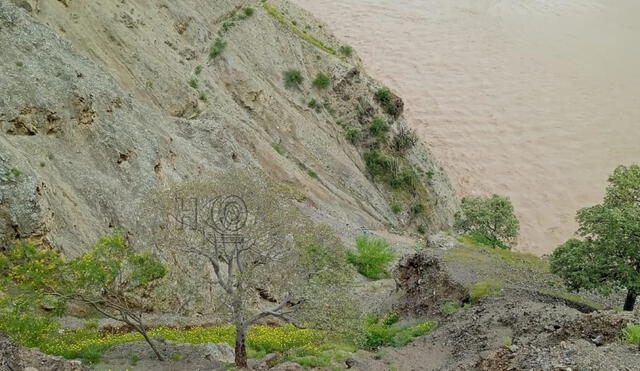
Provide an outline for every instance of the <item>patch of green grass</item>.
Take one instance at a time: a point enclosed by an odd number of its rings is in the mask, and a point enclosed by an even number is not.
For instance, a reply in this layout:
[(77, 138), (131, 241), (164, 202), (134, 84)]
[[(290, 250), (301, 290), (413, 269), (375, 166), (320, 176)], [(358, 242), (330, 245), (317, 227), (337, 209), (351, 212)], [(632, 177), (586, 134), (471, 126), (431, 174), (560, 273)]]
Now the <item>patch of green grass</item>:
[(206, 93), (204, 92), (200, 92), (199, 97), (200, 100), (204, 102), (206, 102), (208, 99), (208, 97)]
[(193, 89), (197, 89), (199, 85), (197, 80), (196, 78), (192, 78), (189, 82), (189, 84)]
[(470, 289), (469, 293), (470, 303), (473, 304), (477, 303), (478, 300), (484, 297), (493, 296), (499, 295), (499, 290), (504, 286), (503, 282), (495, 280), (484, 280), (478, 282), (473, 286)]
[(346, 57), (351, 57), (353, 53), (353, 49), (351, 46), (347, 45), (344, 45), (339, 48), (339, 50), (340, 54)]
[(214, 43), (210, 49), (209, 56), (210, 59), (214, 59), (221, 55), (225, 49), (228, 43), (221, 38), (217, 38)]
[(199, 75), (202, 71), (203, 67), (201, 65), (197, 65), (199, 66), (196, 66), (194, 71), (195, 75)]
[(400, 321), (399, 318), (394, 321), (388, 321), (389, 316), (382, 318), (371, 316), (365, 322), (366, 336), (365, 347), (371, 349), (375, 349), (382, 346), (388, 346), (399, 347), (404, 346), (410, 343), (416, 338), (430, 333), (438, 324), (432, 321)]
[(503, 343), (503, 347), (508, 348), (512, 346), (513, 345), (513, 341), (512, 338), (507, 336), (507, 337), (504, 338)]
[(173, 362), (174, 361), (178, 362), (183, 360), (184, 359), (184, 355), (183, 354), (179, 352), (176, 352), (172, 354), (170, 358)]
[(627, 326), (623, 331), (623, 335), (626, 341), (631, 344), (640, 345), (640, 325), (630, 323)]
[(591, 301), (582, 297), (565, 292), (559, 292), (547, 290), (543, 290), (545, 291), (541, 291), (542, 294), (550, 296), (564, 300), (564, 301), (574, 303), (580, 306), (584, 306), (596, 310), (601, 310), (605, 309), (605, 307), (597, 303)]
[(388, 265), (395, 259), (396, 255), (395, 249), (385, 240), (362, 235), (356, 239), (356, 252), (347, 251), (347, 258), (348, 262), (354, 265), (359, 273), (371, 279), (375, 280), (388, 277)]
[(465, 235), (456, 237), (460, 242), (473, 248), (480, 250), (480, 251), (495, 257), (507, 264), (515, 267), (529, 269), (542, 273), (546, 273), (550, 271), (548, 262), (534, 255), (510, 250), (493, 248), (485, 244), (490, 242), (488, 242), (476, 235)]
[(317, 88), (318, 89), (324, 89), (328, 88), (331, 84), (331, 78), (325, 74), (319, 72), (313, 82), (313, 86)]
[(308, 168), (307, 173), (311, 178), (317, 179), (319, 178), (318, 174), (314, 171), (309, 169)]
[(284, 77), (285, 87), (288, 88), (299, 88), (299, 86), (303, 83), (304, 79), (300, 70), (295, 69), (291, 69), (284, 72)]
[(426, 234), (427, 233), (427, 229), (425, 225), (423, 224), (419, 224), (417, 227), (417, 232), (422, 235)]
[(243, 10), (245, 16), (247, 17), (251, 17), (255, 13), (255, 9), (251, 7), (248, 7)]
[(267, 13), (274, 17), (282, 24), (288, 27), (292, 33), (301, 39), (318, 48), (330, 54), (334, 55), (336, 54), (335, 50), (327, 46), (321, 41), (305, 32), (305, 31), (299, 29), (296, 24), (290, 21), (276, 8), (272, 6), (267, 2), (263, 2), (263, 6)]
[(279, 154), (283, 156), (287, 155), (286, 154), (286, 150), (284, 146), (280, 143), (272, 143), (272, 146), (275, 151)]

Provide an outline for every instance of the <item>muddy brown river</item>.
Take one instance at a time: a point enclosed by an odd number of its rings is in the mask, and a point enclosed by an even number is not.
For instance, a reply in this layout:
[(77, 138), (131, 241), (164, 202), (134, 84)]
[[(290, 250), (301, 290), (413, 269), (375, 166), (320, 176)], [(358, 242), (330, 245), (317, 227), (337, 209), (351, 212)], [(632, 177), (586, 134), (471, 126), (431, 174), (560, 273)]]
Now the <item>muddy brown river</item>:
[(405, 100), (407, 117), (448, 171), (460, 195), (497, 193), (511, 196), (521, 221), (521, 237), (517, 249), (538, 254), (548, 253), (575, 231), (574, 215), (577, 209), (599, 202), (603, 195), (607, 177), (617, 164), (640, 163), (640, 0), (293, 0), (330, 25), (334, 32), (358, 51), (370, 73), (398, 92)]

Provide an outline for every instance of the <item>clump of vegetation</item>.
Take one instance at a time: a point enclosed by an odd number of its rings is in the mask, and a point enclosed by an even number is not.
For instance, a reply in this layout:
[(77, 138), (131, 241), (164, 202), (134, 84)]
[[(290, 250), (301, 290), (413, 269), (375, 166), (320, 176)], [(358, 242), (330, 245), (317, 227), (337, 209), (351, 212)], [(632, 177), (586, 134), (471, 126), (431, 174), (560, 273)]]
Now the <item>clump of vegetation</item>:
[(246, 7), (243, 12), (245, 17), (251, 17), (255, 13), (255, 9), (251, 7)]
[(308, 168), (307, 173), (311, 178), (317, 179), (319, 178), (317, 173), (314, 171), (309, 169)]
[(398, 99), (389, 89), (385, 87), (380, 89), (375, 92), (374, 97), (375, 99), (386, 112), (393, 117), (397, 117), (400, 113), (401, 107), (398, 103)]
[(623, 330), (623, 335), (625, 339), (628, 343), (633, 344), (640, 346), (640, 325), (634, 324), (628, 324), (626, 328), (624, 329)]
[(313, 82), (313, 86), (317, 88), (318, 89), (325, 89), (329, 87), (331, 83), (331, 78), (325, 74), (319, 72)]
[(513, 340), (512, 338), (507, 336), (507, 337), (504, 338), (503, 342), (503, 346), (504, 348), (508, 348), (512, 346), (513, 344)]
[(391, 205), (391, 211), (395, 214), (397, 214), (401, 212), (402, 211), (402, 207), (400, 203), (396, 202), (393, 202)]
[(356, 240), (356, 252), (347, 251), (347, 261), (355, 266), (358, 272), (366, 277), (376, 280), (389, 277), (388, 267), (391, 262), (396, 258), (396, 254), (395, 250), (387, 241), (370, 237), (366, 235), (361, 235)]
[(413, 130), (405, 127), (401, 127), (398, 133), (394, 138), (393, 143), (393, 148), (398, 152), (402, 153), (412, 148), (418, 141), (418, 137)]
[(275, 151), (279, 154), (283, 156), (287, 155), (286, 154), (286, 150), (284, 146), (280, 143), (272, 143), (272, 146)]
[(477, 282), (470, 290), (469, 295), (471, 304), (475, 304), (480, 298), (489, 296), (493, 296), (497, 295), (499, 291), (502, 287), (504, 285), (503, 282), (492, 280), (488, 280)]
[(360, 141), (362, 137), (362, 134), (360, 130), (355, 128), (348, 128), (345, 134), (346, 139), (353, 145), (357, 145)]
[(490, 198), (478, 197), (467, 197), (463, 198), (461, 206), (462, 211), (456, 214), (455, 226), (458, 231), (469, 234), (474, 239), (478, 242), (489, 246), (510, 249), (517, 238), (519, 231), (519, 221), (515, 215), (513, 207), (509, 198), (493, 194)]
[(442, 305), (441, 312), (446, 316), (450, 316), (462, 310), (467, 309), (471, 307), (470, 303), (463, 304), (457, 301), (447, 301)]
[(389, 131), (389, 127), (385, 120), (378, 116), (375, 116), (373, 119), (371, 124), (369, 130), (374, 137), (382, 137)]
[(13, 182), (17, 180), (22, 174), (22, 171), (19, 169), (14, 167), (14, 168), (7, 169), (3, 172), (0, 173), (0, 181), (9, 181)]
[(365, 322), (366, 336), (365, 347), (371, 349), (375, 349), (382, 346), (388, 346), (399, 347), (407, 345), (419, 336), (423, 336), (431, 332), (437, 326), (436, 322), (430, 321), (419, 321), (415, 322), (401, 321), (398, 315), (392, 313), (383, 318), (379, 318), (371, 315)]
[(320, 113), (321, 112), (323, 107), (321, 103), (320, 103), (315, 99), (313, 98), (309, 101), (308, 106), (308, 107), (316, 111), (316, 113)]
[(197, 80), (196, 78), (192, 78), (189, 82), (189, 84), (193, 89), (197, 89), (199, 85)]
[(347, 45), (344, 45), (339, 48), (339, 50), (340, 54), (346, 57), (351, 57), (353, 53), (353, 49), (352, 47)]
[(200, 92), (199, 97), (200, 100), (204, 102), (206, 102), (208, 99), (208, 97), (206, 93), (204, 92)]
[(366, 165), (369, 173), (373, 179), (381, 179), (390, 186), (395, 189), (403, 189), (413, 190), (419, 182), (417, 177), (411, 168), (402, 168), (398, 159), (389, 157), (378, 151), (370, 151), (364, 155)]
[(576, 219), (579, 225), (578, 234), (582, 239), (570, 239), (555, 250), (550, 259), (552, 271), (562, 277), (569, 288), (574, 290), (585, 289), (596, 290), (605, 295), (621, 289), (627, 289), (627, 294), (623, 309), (631, 312), (634, 308), (637, 296), (640, 291), (640, 165), (619, 166), (608, 179), (609, 183), (603, 203), (579, 210)]
[(284, 76), (285, 86), (287, 88), (299, 88), (301, 84), (302, 84), (304, 79), (300, 70), (295, 69), (291, 69), (284, 72)]
[(427, 233), (427, 229), (425, 225), (423, 224), (419, 224), (417, 227), (417, 232), (422, 235), (426, 234)]
[(195, 75), (199, 75), (202, 71), (203, 67), (200, 65), (196, 66), (196, 67), (194, 71)]
[(218, 57), (222, 54), (225, 49), (227, 45), (227, 42), (222, 39), (223, 38), (218, 37), (210, 49), (209, 56), (210, 59), (214, 59)]

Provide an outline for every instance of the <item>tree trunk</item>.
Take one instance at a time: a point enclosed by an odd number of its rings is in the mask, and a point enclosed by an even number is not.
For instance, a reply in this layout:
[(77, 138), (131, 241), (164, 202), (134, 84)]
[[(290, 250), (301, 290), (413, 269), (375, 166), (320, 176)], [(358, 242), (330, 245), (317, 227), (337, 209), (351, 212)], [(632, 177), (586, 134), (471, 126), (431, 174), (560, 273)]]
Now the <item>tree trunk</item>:
[(630, 289), (628, 289), (628, 291), (627, 295), (623, 309), (625, 311), (633, 311), (635, 304), (637, 296), (637, 294), (634, 290)]
[(247, 362), (246, 343), (245, 345), (246, 339), (246, 327), (242, 325), (237, 325), (236, 328), (235, 356), (235, 363), (237, 367), (242, 368), (247, 368)]
[(143, 327), (135, 326), (136, 330), (141, 334), (152, 349), (159, 361), (165, 361), (165, 359), (160, 352), (159, 352), (151, 338), (148, 335), (146, 331)]

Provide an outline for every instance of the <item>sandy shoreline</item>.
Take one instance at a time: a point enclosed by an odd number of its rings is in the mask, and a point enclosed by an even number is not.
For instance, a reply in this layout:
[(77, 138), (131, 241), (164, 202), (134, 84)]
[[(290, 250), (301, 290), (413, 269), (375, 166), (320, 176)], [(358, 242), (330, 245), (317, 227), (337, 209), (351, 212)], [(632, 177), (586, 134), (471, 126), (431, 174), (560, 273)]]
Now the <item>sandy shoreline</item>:
[(518, 249), (539, 254), (547, 253), (573, 234), (575, 227), (573, 218), (577, 209), (599, 202), (603, 194), (607, 176), (616, 165), (640, 161), (640, 55), (640, 4), (631, 0), (608, 1), (542, 0), (499, 1), (495, 0), (348, 0), (294, 0), (330, 25), (339, 37), (352, 44), (362, 57), (370, 73), (398, 91), (406, 101), (408, 118), (447, 169), (461, 195), (496, 193), (510, 195), (521, 219), (522, 233)]

